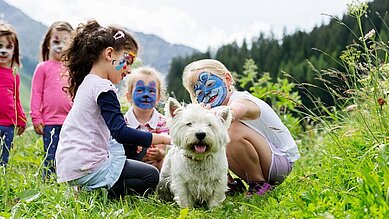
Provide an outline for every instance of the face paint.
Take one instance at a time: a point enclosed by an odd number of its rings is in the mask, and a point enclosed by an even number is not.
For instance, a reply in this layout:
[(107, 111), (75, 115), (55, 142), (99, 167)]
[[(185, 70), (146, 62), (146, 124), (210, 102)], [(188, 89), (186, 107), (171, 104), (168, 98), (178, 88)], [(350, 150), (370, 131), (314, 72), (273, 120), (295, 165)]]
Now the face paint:
[(151, 109), (155, 107), (156, 103), (157, 94), (156, 83), (155, 81), (150, 81), (147, 86), (145, 84), (143, 80), (138, 80), (132, 94), (134, 104), (140, 108), (143, 109)]
[(136, 55), (134, 53), (130, 52), (131, 53), (124, 52), (122, 56), (122, 57), (119, 58), (119, 60), (114, 60), (113, 59), (112, 64), (115, 65), (115, 70), (118, 71), (124, 69), (126, 69), (128, 65), (132, 65), (135, 59)]
[(14, 50), (14, 45), (10, 42), (8, 41), (6, 37), (0, 37), (0, 63), (5, 63), (3, 64), (9, 63), (12, 59), (13, 54)]
[(194, 85), (194, 91), (196, 98), (199, 103), (210, 104), (212, 108), (221, 105), (225, 99), (227, 95), (227, 89), (226, 85), (223, 80), (219, 77), (215, 75), (208, 72), (204, 72), (200, 73), (198, 78)]
[(51, 52), (58, 53), (60, 53), (64, 47), (66, 47), (68, 43), (67, 38), (68, 37), (63, 37), (61, 38), (58, 36), (56, 34), (50, 42), (50, 48)]

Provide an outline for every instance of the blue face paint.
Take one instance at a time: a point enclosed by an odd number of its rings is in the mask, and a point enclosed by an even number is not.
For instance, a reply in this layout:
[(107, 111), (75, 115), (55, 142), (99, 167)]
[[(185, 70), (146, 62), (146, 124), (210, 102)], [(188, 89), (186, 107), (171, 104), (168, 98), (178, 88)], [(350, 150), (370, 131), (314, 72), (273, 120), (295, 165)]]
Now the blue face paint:
[(224, 101), (227, 95), (227, 89), (226, 85), (223, 80), (219, 77), (211, 73), (207, 72), (203, 72), (201, 73), (200, 73), (198, 78), (194, 86), (194, 92), (198, 102), (206, 104), (210, 104), (212, 108), (218, 106), (220, 106)]
[(138, 107), (142, 109), (151, 109), (155, 107), (156, 103), (157, 95), (156, 82), (154, 81), (150, 81), (148, 85), (146, 86), (143, 80), (138, 80), (132, 94), (134, 104)]

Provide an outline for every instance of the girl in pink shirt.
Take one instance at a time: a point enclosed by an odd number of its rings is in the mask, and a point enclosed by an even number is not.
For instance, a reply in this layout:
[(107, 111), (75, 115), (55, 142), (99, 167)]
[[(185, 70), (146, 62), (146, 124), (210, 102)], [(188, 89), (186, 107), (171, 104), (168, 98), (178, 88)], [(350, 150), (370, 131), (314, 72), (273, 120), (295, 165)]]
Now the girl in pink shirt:
[(20, 102), (19, 93), (20, 79), (19, 75), (16, 71), (16, 68), (20, 66), (19, 51), (19, 45), (17, 35), (15, 30), (10, 24), (0, 23), (0, 94), (2, 102), (0, 105), (0, 142), (1, 148), (0, 166), (6, 166), (9, 158), (9, 152), (13, 143), (13, 139), (15, 130), (15, 126), (17, 127), (16, 131), (17, 135), (21, 135), (24, 131), (26, 124), (26, 117)]
[(40, 135), (43, 135), (43, 139), (45, 155), (43, 171), (43, 178), (48, 177), (51, 173), (55, 171), (54, 164), (55, 155), (59, 138), (59, 134), (63, 123), (72, 105), (70, 97), (61, 88), (66, 87), (67, 79), (64, 69), (61, 62), (61, 52), (64, 47), (68, 46), (73, 28), (69, 23), (61, 21), (53, 23), (49, 28), (44, 38), (41, 48), (41, 57), (43, 61), (37, 65), (32, 81), (31, 100), (30, 106), (31, 110), (30, 113), (35, 132)]

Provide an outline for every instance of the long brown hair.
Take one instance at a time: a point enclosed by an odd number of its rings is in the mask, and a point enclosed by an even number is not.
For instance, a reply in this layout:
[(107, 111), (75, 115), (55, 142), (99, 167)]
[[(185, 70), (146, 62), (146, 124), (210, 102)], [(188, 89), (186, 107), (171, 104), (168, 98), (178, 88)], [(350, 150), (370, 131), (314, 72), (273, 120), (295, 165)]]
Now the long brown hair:
[(0, 21), (0, 36), (6, 36), (6, 38), (14, 44), (14, 49), (11, 64), (11, 66), (12, 68), (15, 63), (18, 67), (21, 67), (20, 60), (19, 42), (18, 39), (16, 31), (14, 28), (14, 27), (7, 23)]
[[(69, 86), (68, 90), (73, 100), (77, 92), (78, 88), (90, 71), (93, 65), (99, 58), (101, 52), (106, 48), (111, 47), (117, 50), (122, 50), (124, 49), (131, 50), (137, 53), (139, 48), (138, 43), (132, 35), (123, 29), (111, 26), (107, 27), (102, 27), (96, 20), (90, 20), (85, 24), (81, 24), (77, 27), (76, 32), (69, 47), (64, 51), (62, 59), (69, 71)], [(117, 33), (122, 33), (121, 37), (115, 38)]]

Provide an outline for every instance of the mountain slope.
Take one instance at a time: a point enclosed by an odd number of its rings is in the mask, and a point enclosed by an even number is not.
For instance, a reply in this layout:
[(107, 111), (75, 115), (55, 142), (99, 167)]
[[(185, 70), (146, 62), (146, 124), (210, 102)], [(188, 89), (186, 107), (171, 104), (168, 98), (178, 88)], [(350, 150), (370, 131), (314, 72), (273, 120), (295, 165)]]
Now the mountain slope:
[[(22, 79), (21, 90), (23, 106), (28, 109), (30, 92), (31, 80), (35, 67), (39, 60), (39, 49), (41, 41), (48, 27), (39, 22), (32, 19), (20, 10), (10, 5), (4, 1), (0, 0), (0, 19), (14, 26), (18, 34), (22, 59), (23, 68), (21, 70), (21, 77)], [(145, 34), (141, 32), (133, 32), (135, 36), (139, 41), (141, 45), (140, 58), (144, 65), (149, 65), (154, 67), (162, 73), (166, 75), (169, 70), (171, 61), (174, 57), (191, 55), (193, 53), (198, 51), (187, 46), (169, 43), (155, 35), (149, 34)]]

